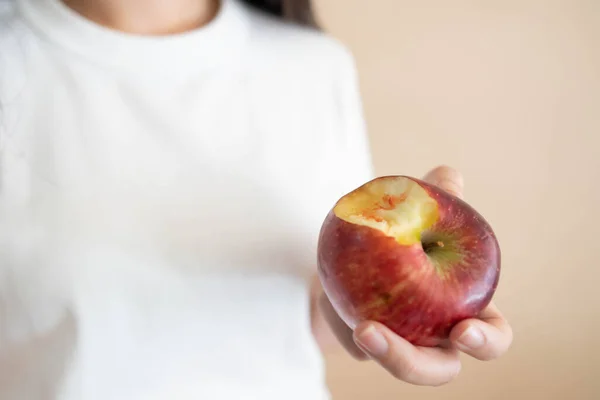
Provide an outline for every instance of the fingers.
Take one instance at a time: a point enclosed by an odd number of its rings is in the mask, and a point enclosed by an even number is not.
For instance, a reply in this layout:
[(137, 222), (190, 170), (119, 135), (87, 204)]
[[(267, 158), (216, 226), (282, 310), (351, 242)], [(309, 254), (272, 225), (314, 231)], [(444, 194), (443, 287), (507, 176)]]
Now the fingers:
[(374, 322), (361, 323), (355, 330), (354, 339), (358, 345), (393, 376), (398, 379), (415, 385), (438, 386), (447, 383), (457, 376), (461, 367), (458, 351), (454, 349), (431, 348), (417, 347), (395, 334), (384, 326)]
[(480, 314), (478, 319), (470, 319), (462, 321), (455, 326), (450, 335), (451, 342), (460, 350), (479, 360), (486, 361), (498, 358), (506, 352), (512, 343), (513, 337), (512, 329), (495, 305), (491, 304)]
[(322, 295), (319, 299), (319, 304), (323, 317), (327, 322), (333, 334), (345, 350), (354, 358), (360, 360), (366, 360), (368, 357), (354, 342), (352, 330), (346, 325), (336, 312), (326, 295)]
[(439, 187), (453, 195), (460, 198), (463, 198), (464, 181), (462, 175), (456, 170), (447, 166), (439, 166), (427, 173), (423, 179), (425, 181)]

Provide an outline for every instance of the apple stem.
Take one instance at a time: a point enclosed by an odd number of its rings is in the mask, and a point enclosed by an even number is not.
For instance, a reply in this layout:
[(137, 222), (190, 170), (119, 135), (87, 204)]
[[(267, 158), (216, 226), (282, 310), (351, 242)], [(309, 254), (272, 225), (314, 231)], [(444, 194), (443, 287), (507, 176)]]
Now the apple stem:
[(440, 240), (441, 241), (434, 241), (428, 242), (430, 241), (424, 242), (422, 244), (423, 249), (428, 255), (432, 251), (437, 248), (441, 248), (445, 247), (445, 246), (444, 242)]

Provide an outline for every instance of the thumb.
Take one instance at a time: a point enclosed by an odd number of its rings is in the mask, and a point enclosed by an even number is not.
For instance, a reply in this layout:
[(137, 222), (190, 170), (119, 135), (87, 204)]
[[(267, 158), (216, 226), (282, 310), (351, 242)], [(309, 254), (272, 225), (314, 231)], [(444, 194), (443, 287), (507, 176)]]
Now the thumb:
[(463, 197), (464, 181), (461, 173), (455, 169), (448, 166), (438, 166), (427, 173), (423, 179), (426, 182), (439, 187), (442, 189), (455, 196), (461, 198)]

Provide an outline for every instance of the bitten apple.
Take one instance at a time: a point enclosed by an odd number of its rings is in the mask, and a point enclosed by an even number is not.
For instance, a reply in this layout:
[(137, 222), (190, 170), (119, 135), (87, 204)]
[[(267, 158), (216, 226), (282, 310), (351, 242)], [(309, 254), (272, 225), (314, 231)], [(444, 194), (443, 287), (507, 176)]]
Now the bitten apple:
[(378, 321), (415, 345), (434, 346), (442, 344), (455, 324), (464, 319), (476, 316), (491, 300), (499, 280), (501, 255), (497, 239), (491, 227), (482, 216), (467, 203), (437, 187), (417, 179), (405, 176), (383, 176), (368, 182), (341, 198), (326, 217), (319, 236), (318, 253), (318, 272), (325, 292), (335, 309), (348, 326), (353, 329), (362, 320)]

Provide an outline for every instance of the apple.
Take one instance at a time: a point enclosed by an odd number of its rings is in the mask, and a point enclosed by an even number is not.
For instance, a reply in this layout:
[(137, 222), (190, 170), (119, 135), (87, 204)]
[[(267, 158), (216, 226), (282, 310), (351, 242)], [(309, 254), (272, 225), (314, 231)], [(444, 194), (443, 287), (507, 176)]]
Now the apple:
[(368, 182), (339, 199), (323, 221), (318, 240), (318, 273), (325, 293), (342, 320), (353, 330), (360, 321), (368, 320), (380, 322), (402, 337), (415, 345), (431, 347), (441, 345), (446, 341), (453, 326), (463, 319), (474, 317), (489, 304), (498, 285), (501, 255), (497, 239), (489, 223), (470, 205), (438, 187), (408, 176), (382, 176)]

